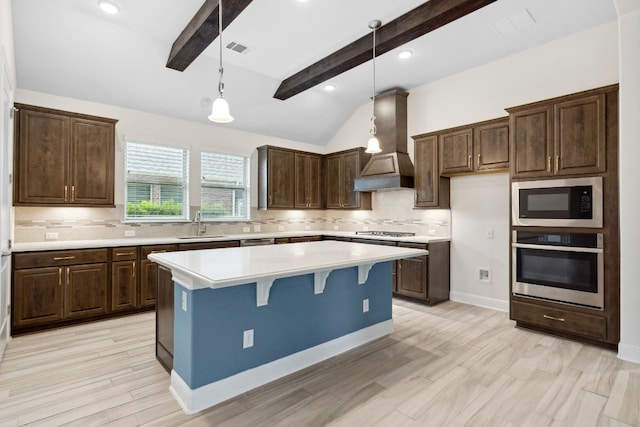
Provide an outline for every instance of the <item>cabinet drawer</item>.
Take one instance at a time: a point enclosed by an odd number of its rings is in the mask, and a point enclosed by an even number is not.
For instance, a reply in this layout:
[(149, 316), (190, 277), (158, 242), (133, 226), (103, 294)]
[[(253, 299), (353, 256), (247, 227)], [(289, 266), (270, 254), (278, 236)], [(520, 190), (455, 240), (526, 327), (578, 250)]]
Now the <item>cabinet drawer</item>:
[(120, 247), (118, 248), (112, 248), (111, 251), (112, 261), (116, 262), (118, 261), (133, 260), (137, 260), (138, 247)]
[(148, 255), (152, 253), (158, 253), (176, 251), (177, 248), (176, 245), (156, 245), (154, 246), (147, 246), (141, 247), (141, 259), (147, 259)]
[(55, 251), (39, 252), (35, 252), (15, 254), (14, 259), (14, 269), (20, 269), (37, 267), (56, 266), (80, 264), (103, 262), (107, 262), (107, 249), (88, 249), (84, 250)]
[(512, 301), (512, 307), (511, 316), (513, 320), (520, 322), (527, 323), (569, 333), (604, 340), (607, 338), (607, 323), (605, 317), (559, 309), (546, 307), (533, 304)]

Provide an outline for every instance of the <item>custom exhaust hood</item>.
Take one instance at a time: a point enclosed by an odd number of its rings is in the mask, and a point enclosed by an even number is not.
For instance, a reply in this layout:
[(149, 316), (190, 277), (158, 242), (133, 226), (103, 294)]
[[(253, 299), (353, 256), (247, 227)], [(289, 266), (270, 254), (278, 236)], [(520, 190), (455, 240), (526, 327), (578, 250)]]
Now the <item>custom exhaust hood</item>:
[(407, 152), (407, 99), (408, 93), (401, 90), (395, 90), (376, 96), (374, 109), (376, 118), (377, 131), (376, 135), (379, 139), (382, 151), (373, 155), (363, 169), (359, 178), (355, 180), (354, 187), (355, 191), (372, 191), (405, 188), (414, 188), (414, 168)]

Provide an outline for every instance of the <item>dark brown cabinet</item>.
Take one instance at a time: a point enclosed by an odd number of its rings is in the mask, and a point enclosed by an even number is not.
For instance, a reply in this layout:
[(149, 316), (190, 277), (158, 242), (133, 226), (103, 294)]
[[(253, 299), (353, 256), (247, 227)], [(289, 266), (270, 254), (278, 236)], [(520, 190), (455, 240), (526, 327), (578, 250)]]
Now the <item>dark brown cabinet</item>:
[(582, 93), (512, 108), (507, 110), (510, 114), (511, 142), (511, 173), (513, 178), (535, 178), (540, 177), (602, 173), (606, 171), (606, 130), (607, 122), (606, 93), (611, 92), (612, 86)]
[(148, 259), (147, 258), (150, 253), (160, 253), (174, 251), (178, 248), (174, 245), (157, 245), (153, 246), (144, 246), (140, 248), (141, 253), (140, 268), (140, 307), (154, 307), (156, 303), (156, 292), (158, 276), (158, 264)]
[(449, 242), (435, 242), (426, 244), (399, 242), (397, 246), (429, 250), (429, 255), (398, 260), (396, 269), (397, 275), (396, 295), (419, 300), (432, 305), (449, 299), (450, 284), (449, 279)]
[(468, 125), (464, 127), (455, 128), (439, 132), (440, 164), (440, 174), (450, 176), (480, 172), (490, 172), (509, 171), (509, 121), (507, 117)]
[(448, 177), (441, 177), (439, 173), (438, 140), (438, 136), (431, 134), (413, 136), (414, 142), (415, 182), (415, 191), (414, 206), (420, 208), (449, 208), (450, 183)]
[(139, 307), (138, 290), (138, 275), (137, 268), (138, 264), (137, 247), (124, 247), (111, 250), (112, 257), (111, 272), (111, 280), (112, 302), (111, 307), (113, 311), (126, 310), (134, 309)]
[(320, 209), (323, 207), (322, 198), (322, 156), (302, 153), (295, 153), (295, 194), (294, 207), (297, 209)]
[(163, 266), (158, 266), (157, 271), (156, 316), (156, 357), (169, 373), (173, 367), (174, 321), (174, 289), (171, 271)]
[(16, 117), (16, 121), (14, 166), (15, 170), (14, 205), (35, 206), (49, 205), (62, 206), (114, 206), (114, 172), (115, 120), (21, 104), (15, 104), (19, 111)]
[(371, 209), (371, 193), (365, 192), (358, 192), (354, 190), (354, 180), (360, 176), (360, 172), (370, 156), (365, 153), (363, 148), (355, 148), (357, 149), (348, 150), (330, 154), (325, 157), (326, 167), (326, 209)]
[(86, 318), (104, 314), (109, 311), (108, 300), (108, 258), (106, 249), (90, 249), (81, 251), (57, 251), (13, 254), (12, 311), (12, 332), (28, 331), (30, 326), (54, 325), (80, 318)]

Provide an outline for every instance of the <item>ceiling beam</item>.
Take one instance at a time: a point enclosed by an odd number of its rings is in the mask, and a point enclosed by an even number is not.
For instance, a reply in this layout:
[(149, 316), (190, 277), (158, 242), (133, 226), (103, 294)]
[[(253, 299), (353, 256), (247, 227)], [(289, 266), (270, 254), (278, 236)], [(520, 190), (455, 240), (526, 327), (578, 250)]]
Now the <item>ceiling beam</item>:
[[(497, 0), (430, 0), (385, 25), (381, 26), (376, 32), (376, 55), (381, 55), (481, 8)], [(302, 92), (372, 59), (373, 53), (372, 31), (366, 35), (289, 77), (282, 82), (275, 93), (274, 98), (284, 100)], [(364, 28), (368, 23), (363, 23)]]
[[(206, 0), (201, 7), (174, 42), (171, 49), (167, 63), (167, 68), (183, 71), (218, 37), (218, 10), (219, 0)], [(253, 1), (251, 0), (225, 0), (223, 4), (223, 30)]]

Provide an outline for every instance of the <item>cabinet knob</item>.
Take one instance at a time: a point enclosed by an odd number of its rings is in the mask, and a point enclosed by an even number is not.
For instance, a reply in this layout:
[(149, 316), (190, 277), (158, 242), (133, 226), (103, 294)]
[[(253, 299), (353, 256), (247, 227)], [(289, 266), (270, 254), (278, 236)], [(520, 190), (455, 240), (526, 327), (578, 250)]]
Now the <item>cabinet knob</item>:
[(477, 157), (477, 166), (480, 167), (481, 161), (481, 154), (478, 154)]
[(556, 157), (556, 171), (559, 171), (560, 169), (560, 157), (558, 154)]
[(468, 156), (467, 167), (470, 168), (471, 168), (471, 157), (473, 156), (469, 155)]
[(547, 171), (550, 172), (551, 172), (551, 156), (548, 156), (547, 161)]

